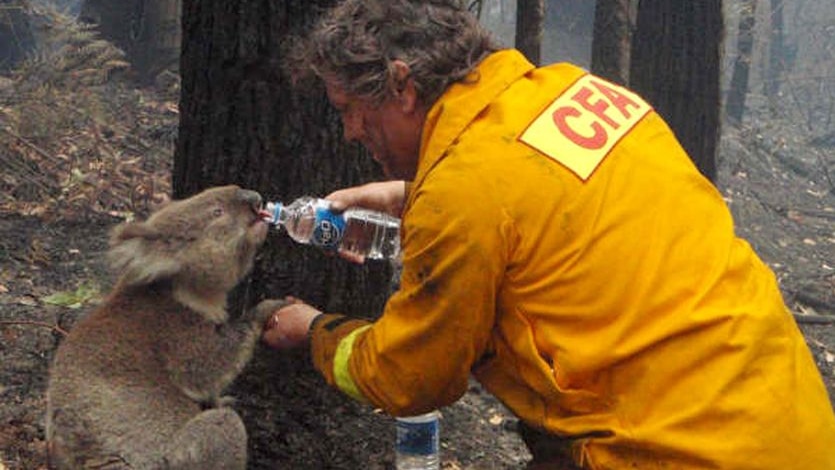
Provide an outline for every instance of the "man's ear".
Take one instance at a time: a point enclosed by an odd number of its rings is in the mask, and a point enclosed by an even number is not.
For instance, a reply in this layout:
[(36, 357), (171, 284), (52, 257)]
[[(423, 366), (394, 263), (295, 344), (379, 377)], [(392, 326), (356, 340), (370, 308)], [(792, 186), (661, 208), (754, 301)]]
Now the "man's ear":
[(399, 59), (394, 59), (391, 64), (392, 72), (392, 91), (396, 100), (397, 100), (402, 111), (406, 113), (413, 113), (417, 107), (418, 96), (414, 81), (411, 75), (411, 69), (407, 63)]

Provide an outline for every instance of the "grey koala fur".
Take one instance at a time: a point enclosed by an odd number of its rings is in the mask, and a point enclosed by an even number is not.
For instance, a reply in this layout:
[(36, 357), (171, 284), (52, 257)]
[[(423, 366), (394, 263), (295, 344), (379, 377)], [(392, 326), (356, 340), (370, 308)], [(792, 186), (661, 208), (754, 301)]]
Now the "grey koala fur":
[(223, 405), (221, 394), (249, 361), (266, 319), (285, 302), (269, 299), (231, 321), (226, 310), (226, 294), (250, 272), (258, 247), (265, 241), (267, 227), (258, 214), (262, 196), (233, 185), (209, 189), (188, 199), (171, 202), (144, 222), (125, 223), (113, 230), (109, 258), (121, 276), (106, 300), (93, 312), (79, 321), (59, 347), (51, 367), (47, 397), (46, 430), (51, 467), (62, 469), (92, 468), (101, 469), (245, 469), (247, 433), (237, 412)]

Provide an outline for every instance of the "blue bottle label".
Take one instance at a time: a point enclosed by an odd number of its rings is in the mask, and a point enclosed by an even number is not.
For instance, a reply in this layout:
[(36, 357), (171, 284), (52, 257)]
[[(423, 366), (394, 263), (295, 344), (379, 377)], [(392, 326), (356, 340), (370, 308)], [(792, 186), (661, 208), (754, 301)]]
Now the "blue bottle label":
[(344, 233), (345, 225), (345, 218), (340, 214), (334, 213), (325, 207), (317, 207), (315, 214), (315, 223), (312, 240), (313, 244), (329, 250), (336, 250), (338, 247)]
[(426, 422), (419, 423), (397, 420), (396, 425), (396, 451), (404, 454), (425, 456), (434, 454), (439, 452), (439, 425), (438, 420), (433, 420)]

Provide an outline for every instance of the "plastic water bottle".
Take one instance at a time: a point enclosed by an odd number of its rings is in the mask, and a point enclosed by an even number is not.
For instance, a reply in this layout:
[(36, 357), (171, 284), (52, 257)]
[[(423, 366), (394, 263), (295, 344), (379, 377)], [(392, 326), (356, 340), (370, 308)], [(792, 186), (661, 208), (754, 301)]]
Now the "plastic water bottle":
[(438, 470), (440, 466), (440, 446), (439, 437), (440, 433), (439, 412), (436, 410), (425, 414), (408, 417), (396, 417), (396, 439), (395, 446), (396, 470)]
[(400, 219), (379, 212), (356, 208), (351, 208), (341, 213), (330, 211), (330, 201), (304, 196), (287, 205), (277, 202), (266, 203), (265, 209), (269, 214), (266, 222), (283, 227), (292, 239), (303, 244), (308, 244), (350, 255), (362, 263), (366, 259), (381, 259), (396, 260), (400, 252), (400, 244), (399, 235)]

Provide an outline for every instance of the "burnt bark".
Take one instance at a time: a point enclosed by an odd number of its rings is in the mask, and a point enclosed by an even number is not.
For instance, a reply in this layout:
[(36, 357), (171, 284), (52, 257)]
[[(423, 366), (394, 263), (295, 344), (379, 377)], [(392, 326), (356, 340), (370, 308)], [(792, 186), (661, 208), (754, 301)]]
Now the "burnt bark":
[(0, 72), (7, 72), (20, 63), (35, 46), (35, 40), (29, 17), (29, 0), (0, 0)]
[(151, 80), (164, 70), (176, 71), (179, 59), (180, 43), (181, 0), (127, 0), (123, 1), (101, 0), (84, 0), (79, 15), (81, 21), (96, 25), (101, 37), (113, 43), (125, 52), (127, 58), (131, 63), (138, 79), (144, 82)]
[(730, 121), (735, 124), (741, 123), (744, 114), (746, 97), (748, 92), (749, 77), (754, 43), (754, 33), (756, 22), (756, 12), (757, 0), (746, 0), (743, 4), (740, 14), (737, 48), (737, 54), (735, 59), (726, 104), (726, 113)]
[(525, 55), (529, 61), (535, 65), (541, 65), (541, 52), (543, 33), (544, 9), (544, 0), (518, 0), (517, 5), (517, 16), (515, 38), (515, 47)]
[(715, 158), (720, 127), (720, 53), (723, 31), (722, 0), (705, 0), (697, 2), (686, 0), (641, 0), (638, 7), (637, 27), (633, 37), (630, 76), (630, 86), (645, 98), (668, 123), (691, 158), (704, 176), (713, 181), (716, 174)]
[(784, 21), (784, 4), (783, 0), (770, 0), (771, 11), (770, 20), (771, 24), (770, 29), (769, 52), (769, 71), (766, 81), (766, 96), (770, 97), (774, 97), (779, 93), (781, 81), (784, 75), (789, 69), (791, 64), (785, 46)]
[(630, 55), (631, 33), (632, 25), (630, 19), (630, 0), (596, 0), (595, 10), (591, 68), (593, 73), (615, 83), (623, 85), (628, 85)]
[[(281, 44), (290, 36), (300, 34), (331, 1), (207, 0), (184, 0), (183, 19), (181, 121), (173, 173), (174, 196), (183, 197), (212, 185), (235, 184), (259, 191), (266, 199), (288, 202), (302, 195), (322, 196), (338, 188), (382, 178), (378, 166), (360, 147), (344, 143), (338, 114), (332, 109), (322, 88), (305, 93), (293, 89), (282, 68)], [(333, 435), (333, 420), (342, 418), (346, 427), (369, 421), (355, 418), (372, 410), (355, 404), (327, 386), (311, 368), (307, 352), (281, 353), (261, 350), (231, 394), (241, 398), (240, 409), (250, 435), (250, 468), (359, 468), (364, 463), (355, 461), (354, 446), (382, 446), (388, 434), (374, 430), (347, 430), (341, 435)], [(290, 240), (284, 233), (272, 232), (248, 283), (238, 289), (230, 307), (237, 312), (263, 298), (294, 295), (325, 311), (372, 318), (380, 314), (389, 293), (391, 271), (387, 264), (370, 262), (361, 267)], [(389, 426), (382, 415), (379, 426)], [(337, 413), (349, 415), (334, 419)]]
[[(311, 24), (319, 7), (332, 3), (295, 1), (277, 3), (266, 0), (212, 1), (185, 1), (180, 135), (174, 164), (173, 179), (176, 196), (183, 197), (213, 185), (236, 183), (260, 191), (266, 198), (288, 202), (301, 195), (322, 195), (339, 188), (381, 178), (378, 166), (359, 146), (344, 144), (338, 115), (331, 107), (322, 88), (303, 94), (291, 88), (290, 80), (282, 71), (281, 43), (290, 35), (300, 33), (299, 26)], [(289, 242), (287, 237), (277, 235), (265, 258), (280, 257), (273, 263), (262, 263), (258, 285), (271, 294), (296, 293), (328, 309), (347, 308), (352, 314), (379, 311), (384, 299), (382, 295), (362, 290), (371, 271), (378, 272), (372, 277), (376, 285), (388, 271), (374, 264), (360, 269), (308, 247)]]

